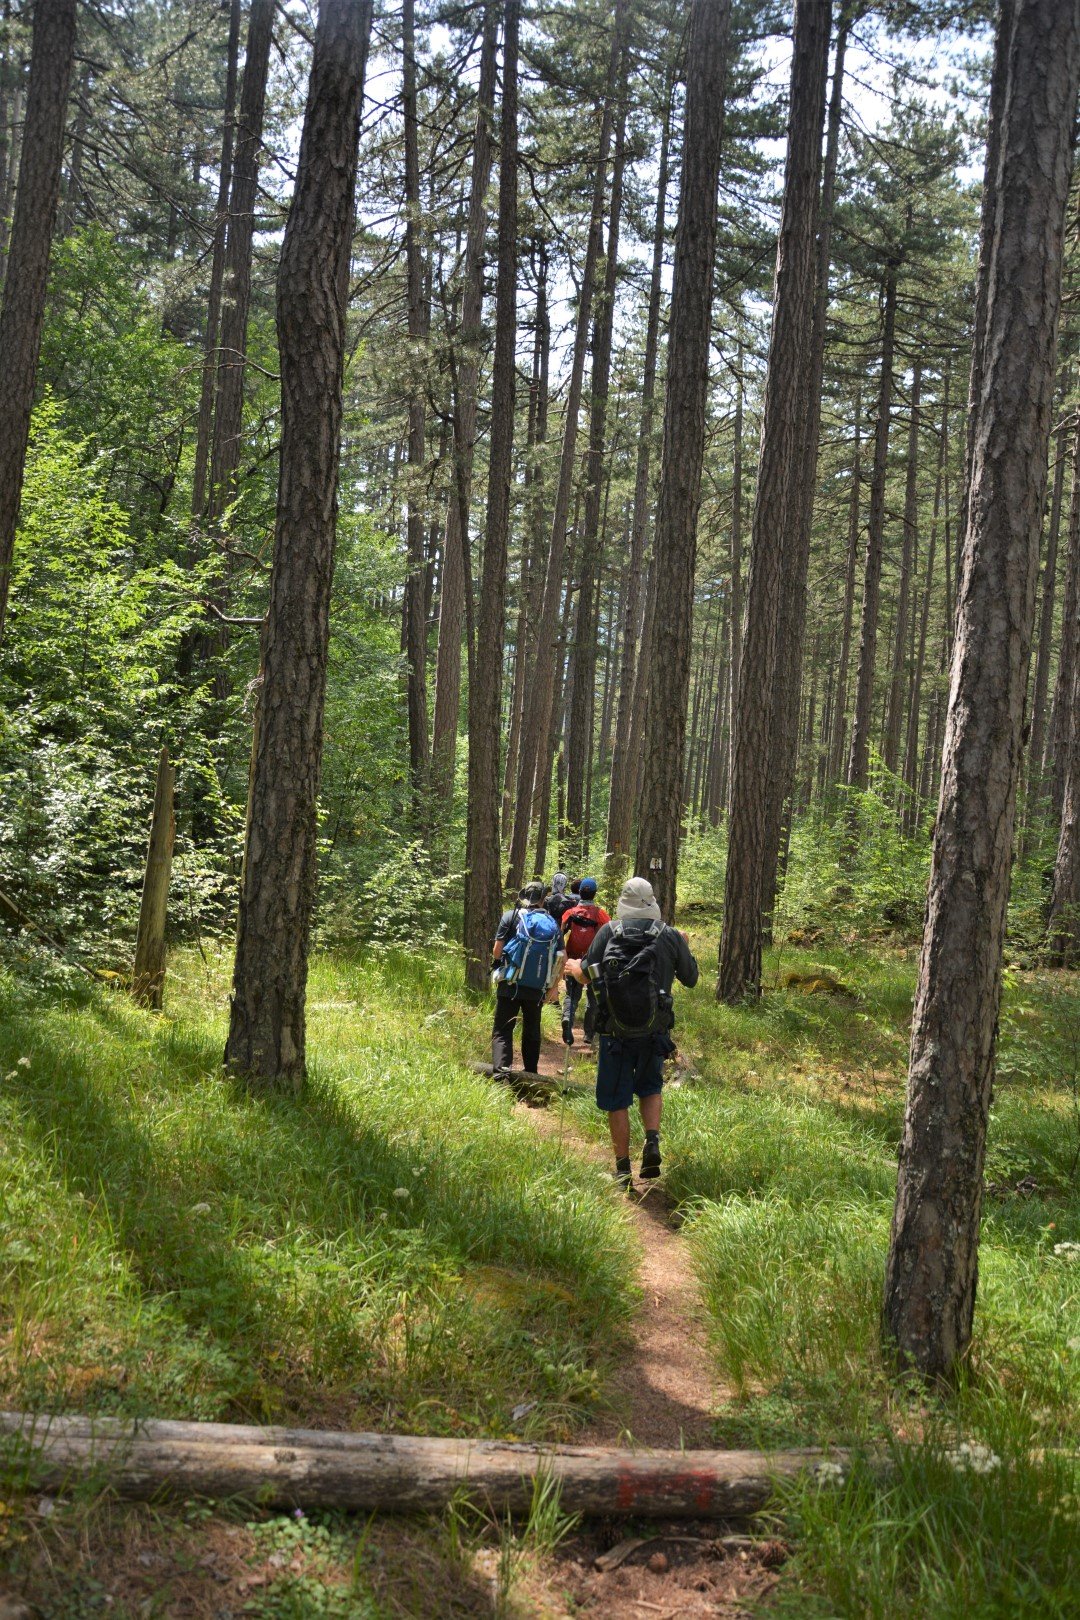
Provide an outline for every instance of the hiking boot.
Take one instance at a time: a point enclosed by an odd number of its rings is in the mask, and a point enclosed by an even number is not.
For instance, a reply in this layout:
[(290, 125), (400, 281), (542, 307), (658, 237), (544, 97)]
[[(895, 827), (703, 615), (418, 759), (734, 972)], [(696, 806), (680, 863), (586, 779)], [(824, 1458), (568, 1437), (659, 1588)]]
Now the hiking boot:
[(662, 1162), (658, 1132), (652, 1131), (646, 1133), (642, 1156), (640, 1172), (641, 1179), (654, 1179), (660, 1176)]
[(613, 1178), (616, 1185), (627, 1191), (631, 1190), (632, 1182), (632, 1172), (631, 1161), (629, 1157), (616, 1158), (616, 1166)]
[(565, 1045), (569, 1047), (574, 1045), (574, 1037), (572, 1024), (570, 1020), (564, 1018), (562, 1021), (562, 1039)]
[(493, 1082), (499, 1084), (512, 1085), (512, 1079), (510, 1074), (506, 1068), (493, 1068), (492, 1078)]

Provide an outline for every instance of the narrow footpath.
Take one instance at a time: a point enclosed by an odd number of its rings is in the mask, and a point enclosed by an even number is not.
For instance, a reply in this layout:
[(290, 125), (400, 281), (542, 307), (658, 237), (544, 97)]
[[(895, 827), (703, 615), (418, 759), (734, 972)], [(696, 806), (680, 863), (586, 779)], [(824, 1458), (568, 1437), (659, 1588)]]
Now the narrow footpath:
[[(678, 1232), (679, 1220), (662, 1180), (649, 1182), (636, 1179), (626, 1204), (643, 1252), (637, 1274), (644, 1296), (634, 1315), (632, 1348), (609, 1385), (610, 1404), (581, 1437), (586, 1443), (635, 1445), (653, 1448), (706, 1447), (712, 1445), (711, 1419), (727, 1392), (716, 1381), (707, 1347), (704, 1312), (690, 1260)], [(610, 1172), (613, 1160), (608, 1146), (583, 1137), (572, 1118), (555, 1102), (543, 1109), (520, 1102), (516, 1106), (545, 1137), (560, 1137), (567, 1150), (596, 1164), (598, 1172)], [(564, 1049), (560, 1043), (544, 1040), (539, 1072), (557, 1080), (563, 1073)], [(591, 1075), (593, 1066), (572, 1058), (572, 1069), (580, 1080)]]
[[(513, 1614), (550, 1617), (595, 1616), (597, 1620), (737, 1620), (774, 1590), (789, 1549), (782, 1542), (746, 1533), (750, 1527), (656, 1522), (645, 1528), (616, 1519), (583, 1525), (549, 1557), (522, 1595), (525, 1601)], [(626, 1201), (628, 1224), (639, 1240), (638, 1280), (643, 1297), (632, 1318), (630, 1344), (606, 1389), (604, 1406), (580, 1439), (589, 1444), (646, 1448), (699, 1448), (714, 1445), (710, 1422), (730, 1393), (716, 1377), (706, 1341), (705, 1315), (676, 1212), (662, 1180), (637, 1181)], [(566, 1152), (595, 1165), (598, 1174), (610, 1174), (613, 1161), (607, 1144), (584, 1136), (570, 1112), (556, 1100), (538, 1107), (520, 1100), (515, 1106), (546, 1139), (559, 1141)], [(565, 1054), (561, 1042), (544, 1040), (539, 1072), (552, 1079), (562, 1079)], [(580, 1049), (570, 1068), (578, 1082), (590, 1079), (595, 1069)]]

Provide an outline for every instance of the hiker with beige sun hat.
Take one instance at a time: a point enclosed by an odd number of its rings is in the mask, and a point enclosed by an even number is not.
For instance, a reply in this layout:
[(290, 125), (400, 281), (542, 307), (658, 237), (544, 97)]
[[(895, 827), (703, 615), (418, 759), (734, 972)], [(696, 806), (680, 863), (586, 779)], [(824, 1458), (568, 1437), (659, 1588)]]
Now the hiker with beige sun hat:
[(600, 928), (583, 960), (566, 960), (565, 975), (593, 986), (598, 995), (600, 1043), (596, 1084), (596, 1106), (606, 1112), (616, 1160), (615, 1181), (628, 1190), (633, 1183), (630, 1156), (630, 1108), (636, 1094), (646, 1137), (639, 1171), (643, 1179), (655, 1179), (661, 1172), (660, 1132), (664, 1059), (676, 1049), (670, 1033), (674, 1025), (672, 989), (675, 980), (692, 989), (700, 972), (685, 935), (664, 922), (650, 882), (636, 876), (625, 883), (618, 899), (615, 919)]

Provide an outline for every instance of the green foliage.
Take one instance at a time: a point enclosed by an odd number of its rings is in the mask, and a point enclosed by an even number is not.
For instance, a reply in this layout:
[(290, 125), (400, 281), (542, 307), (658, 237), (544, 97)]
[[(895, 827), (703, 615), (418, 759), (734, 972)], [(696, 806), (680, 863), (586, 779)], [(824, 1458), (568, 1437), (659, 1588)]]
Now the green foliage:
[(822, 928), (863, 938), (892, 933), (909, 938), (919, 936), (929, 875), (930, 843), (925, 829), (912, 839), (902, 833), (896, 804), (904, 788), (877, 761), (871, 785), (866, 791), (843, 789), (840, 811), (831, 816), (818, 811), (808, 813), (794, 827), (779, 912), (779, 930)]
[(140, 272), (137, 253), (100, 225), (90, 224), (61, 238), (54, 249), (40, 369), (40, 380), (65, 401), (65, 418), (74, 433), (102, 457), (96, 480), (103, 495), (124, 509), (147, 562), (160, 544), (163, 524), (170, 551), (177, 556), (186, 540), (166, 515), (171, 488), (178, 474), (186, 424), (197, 403), (199, 378), (188, 348), (163, 328), (159, 310)]
[(59, 404), (48, 397), (37, 410), (27, 467), (13, 578), (9, 629), (0, 664), (0, 791), (6, 810), (0, 822), (0, 883), (51, 931), (86, 937), (127, 931), (137, 908), (158, 749), (165, 742), (213, 787), (214, 780), (199, 725), (204, 695), (182, 689), (174, 675), (179, 646), (196, 619), (203, 578), (160, 560), (153, 568), (139, 565), (126, 515), (106, 493), (109, 463), (87, 443), (69, 435)]

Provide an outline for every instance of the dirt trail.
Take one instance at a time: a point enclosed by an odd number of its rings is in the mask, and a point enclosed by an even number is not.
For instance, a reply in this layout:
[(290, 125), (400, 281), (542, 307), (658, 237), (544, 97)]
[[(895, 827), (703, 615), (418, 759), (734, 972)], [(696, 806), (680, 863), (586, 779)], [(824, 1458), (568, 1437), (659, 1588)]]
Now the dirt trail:
[[(686, 1248), (678, 1234), (678, 1219), (662, 1181), (636, 1181), (626, 1205), (641, 1242), (642, 1258), (637, 1274), (644, 1296), (632, 1319), (633, 1346), (609, 1386), (610, 1405), (580, 1438), (588, 1444), (624, 1443), (657, 1448), (702, 1447), (711, 1444), (711, 1419), (726, 1392), (717, 1383), (707, 1351), (703, 1308)], [(517, 1104), (544, 1136), (561, 1138), (567, 1150), (609, 1172), (613, 1163), (609, 1147), (584, 1139), (555, 1103), (549, 1110)], [(539, 1072), (561, 1078), (565, 1051), (559, 1043), (544, 1041)], [(580, 1079), (592, 1072), (581, 1062), (574, 1065)]]

